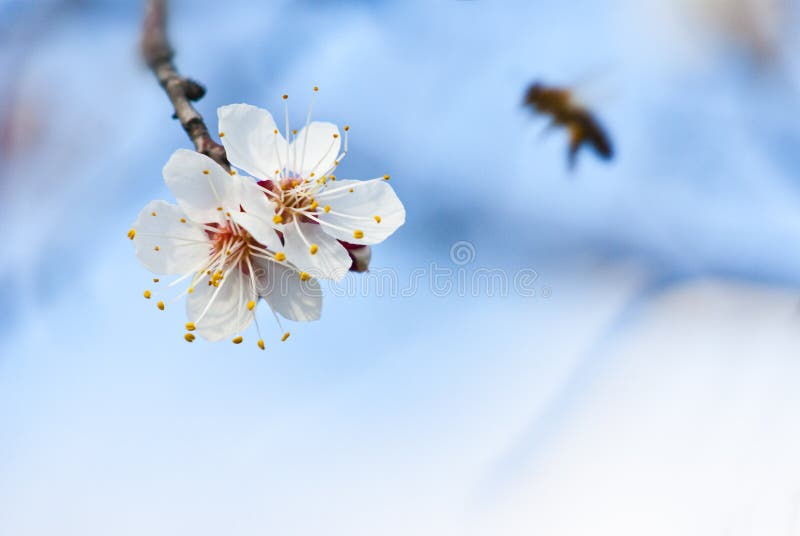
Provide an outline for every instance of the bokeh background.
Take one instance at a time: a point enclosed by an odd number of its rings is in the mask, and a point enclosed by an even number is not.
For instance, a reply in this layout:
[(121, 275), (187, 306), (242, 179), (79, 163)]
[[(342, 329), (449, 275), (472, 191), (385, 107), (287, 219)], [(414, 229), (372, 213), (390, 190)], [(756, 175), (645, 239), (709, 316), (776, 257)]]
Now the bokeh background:
[[(261, 317), (269, 348), (261, 353), (248, 333), (244, 345), (184, 343), (180, 303), (161, 311), (140, 296), (152, 276), (139, 266), (125, 234), (143, 204), (154, 198), (171, 199), (160, 170), (174, 149), (190, 146), (161, 90), (137, 57), (142, 1), (0, 0), (0, 418), (0, 534), (4, 536), (139, 534), (432, 535), (800, 535), (800, 112), (799, 6), (787, 0), (579, 0), (173, 1), (170, 24), (178, 69), (209, 88), (198, 107), (214, 131), (217, 106), (244, 101), (280, 112), (280, 94), (289, 93), (293, 121), (303, 122), (312, 85), (320, 85), (314, 117), (351, 125), (351, 152), (338, 174), (363, 179), (388, 173), (408, 212), (407, 224), (372, 253), (375, 272), (394, 274), (403, 289), (416, 271), (438, 267), (469, 275), (478, 270), (536, 271), (534, 293), (438, 292), (426, 279), (411, 292), (393, 294), (372, 284), (354, 296), (328, 291), (322, 322), (291, 326), (292, 338), (282, 344), (268, 314)], [(525, 89), (534, 80), (571, 86), (607, 126), (619, 154), (610, 164), (583, 153), (574, 173), (567, 172), (565, 132), (542, 133), (545, 123), (520, 105)], [(452, 246), (467, 241), (468, 261), (451, 259)]]

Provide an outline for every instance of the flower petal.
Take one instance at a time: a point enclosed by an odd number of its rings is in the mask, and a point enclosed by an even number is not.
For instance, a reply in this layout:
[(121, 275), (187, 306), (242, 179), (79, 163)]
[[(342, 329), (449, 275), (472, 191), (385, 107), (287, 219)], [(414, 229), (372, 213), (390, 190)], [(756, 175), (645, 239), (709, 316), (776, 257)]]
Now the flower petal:
[(217, 207), (222, 207), (226, 211), (239, 210), (239, 200), (242, 182), (248, 180), (238, 175), (231, 175), (211, 158), (191, 150), (179, 149), (171, 157), (163, 169), (164, 179), (180, 206), (191, 220), (200, 223), (218, 222), (222, 218)]
[(211, 245), (207, 234), (190, 221), (178, 206), (162, 201), (152, 201), (142, 210), (133, 226), (135, 233), (133, 240), (137, 257), (145, 267), (155, 273), (166, 275), (184, 274), (197, 268), (209, 254)]
[(318, 211), (318, 219), (332, 225), (323, 225), (325, 232), (339, 239), (355, 244), (371, 245), (382, 242), (405, 222), (405, 209), (392, 188), (382, 179), (373, 179), (368, 181), (338, 180), (316, 196), (319, 206), (330, 206), (330, 212)]
[(288, 319), (296, 321), (310, 321), (319, 319), (321, 315), (322, 303), (322, 292), (318, 281), (313, 279), (302, 281), (298, 272), (286, 266), (270, 261), (262, 259), (257, 259), (254, 267), (258, 282), (258, 292), (268, 303), (275, 312)]
[(259, 242), (274, 252), (282, 250), (282, 244), (275, 231), (278, 227), (273, 221), (276, 205), (255, 182), (247, 180), (241, 184), (240, 206), (244, 211), (238, 210), (231, 213), (231, 218), (246, 230)]
[[(257, 300), (257, 295), (251, 282), (250, 277), (246, 275), (237, 267), (229, 271), (221, 282), (219, 288), (208, 284), (205, 278), (198, 282), (187, 298), (187, 316), (189, 320), (195, 323), (197, 334), (210, 341), (216, 341), (234, 336), (245, 330), (253, 320), (255, 310), (249, 310), (247, 306), (249, 302)], [(207, 306), (208, 310), (202, 315)]]
[(289, 155), (290, 161), (289, 170), (309, 179), (312, 172), (318, 177), (328, 173), (333, 169), (341, 147), (341, 139), (338, 128), (335, 124), (324, 122), (311, 122), (308, 126), (303, 128), (293, 139), (289, 147)]
[[(302, 223), (296, 219), (284, 227), (284, 251), (289, 261), (300, 270), (308, 273), (315, 278), (330, 279), (336, 281), (341, 280), (347, 273), (351, 265), (351, 259), (346, 249), (334, 238), (325, 233), (320, 224)], [(311, 253), (311, 245), (316, 245), (315, 254)]]
[(283, 168), (282, 162), (285, 162), (288, 144), (280, 133), (272, 116), (268, 111), (248, 104), (233, 104), (218, 108), (218, 117), (221, 140), (226, 150), (228, 159), (233, 165), (246, 171), (250, 174), (265, 180), (275, 178), (275, 171)]

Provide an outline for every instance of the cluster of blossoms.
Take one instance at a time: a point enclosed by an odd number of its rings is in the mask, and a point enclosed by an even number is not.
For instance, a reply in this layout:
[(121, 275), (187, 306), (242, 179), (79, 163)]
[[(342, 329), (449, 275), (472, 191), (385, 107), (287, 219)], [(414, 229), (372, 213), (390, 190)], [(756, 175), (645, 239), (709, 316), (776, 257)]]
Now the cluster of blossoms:
[[(185, 289), (177, 298), (187, 297), (186, 341), (192, 342), (197, 334), (210, 341), (232, 338), (233, 343), (242, 343), (242, 334), (256, 318), (256, 308), (263, 298), (281, 325), (278, 316), (295, 321), (313, 321), (321, 316), (322, 296), (318, 279), (340, 280), (350, 270), (365, 271), (369, 262), (371, 245), (381, 242), (405, 222), (405, 209), (384, 176), (366, 181), (337, 179), (333, 173), (347, 151), (347, 130), (345, 126), (344, 149), (337, 125), (309, 120), (301, 131), (289, 131), (287, 110), (284, 138), (269, 111), (245, 104), (235, 104), (218, 108), (219, 133), (231, 164), (249, 175), (227, 170), (205, 155), (189, 150), (177, 150), (165, 165), (162, 176), (178, 202), (154, 201), (145, 206), (127, 236), (133, 241), (139, 261), (155, 274), (179, 276), (168, 287), (184, 283)], [(259, 348), (266, 347), (256, 321)], [(145, 290), (145, 299), (153, 297), (152, 290)], [(164, 301), (158, 300), (158, 309), (165, 309)]]

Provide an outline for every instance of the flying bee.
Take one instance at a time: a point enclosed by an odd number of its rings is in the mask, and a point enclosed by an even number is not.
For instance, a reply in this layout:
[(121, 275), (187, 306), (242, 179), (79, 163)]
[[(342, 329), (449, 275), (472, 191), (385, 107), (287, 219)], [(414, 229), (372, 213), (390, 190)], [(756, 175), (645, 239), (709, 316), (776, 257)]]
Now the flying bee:
[(530, 86), (525, 94), (524, 104), (531, 107), (535, 112), (552, 117), (550, 127), (561, 126), (566, 128), (570, 136), (568, 155), (568, 164), (570, 169), (574, 168), (578, 151), (584, 145), (590, 145), (600, 157), (607, 160), (613, 158), (613, 149), (608, 135), (590, 111), (575, 100), (572, 91), (562, 88), (546, 86), (537, 82)]

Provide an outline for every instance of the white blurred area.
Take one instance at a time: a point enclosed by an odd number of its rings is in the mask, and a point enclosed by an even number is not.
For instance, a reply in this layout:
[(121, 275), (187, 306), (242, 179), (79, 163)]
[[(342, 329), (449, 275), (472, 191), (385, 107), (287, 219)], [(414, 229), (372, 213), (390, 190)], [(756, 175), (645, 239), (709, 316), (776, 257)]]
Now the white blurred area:
[[(549, 2), (317, 2), (175, 1), (173, 32), (179, 68), (208, 85), (208, 96), (198, 104), (213, 129), (215, 106), (239, 100), (274, 108), (284, 90), (292, 94), (292, 116), (303, 120), (308, 89), (319, 83), (315, 117), (353, 125), (346, 173), (358, 178), (387, 172), (408, 210), (408, 224), (374, 253), (374, 266), (407, 275), (465, 239), (476, 246), (475, 267), (535, 268), (551, 297), (439, 297), (423, 290), (407, 298), (327, 296), (323, 322), (293, 327), (291, 339), (259, 354), (247, 333), (242, 347), (183, 342), (181, 305), (159, 312), (140, 295), (150, 276), (138, 266), (125, 235), (139, 208), (152, 198), (170, 198), (160, 180), (160, 168), (174, 149), (188, 145), (162, 93), (136, 60), (139, 4), (97, 1), (0, 2), (0, 15), (16, 24), (0, 27), (0, 221), (6, 244), (0, 262), (0, 536), (143, 534), (429, 535), (800, 536), (800, 424), (800, 248), (797, 94), (786, 80), (732, 68), (720, 57), (730, 54), (746, 63), (776, 57), (788, 80), (795, 79), (796, 6), (776, 0), (689, 0)], [(533, 79), (575, 80), (600, 65), (620, 91), (597, 110), (615, 139), (620, 155), (608, 166), (583, 153), (576, 174), (566, 173), (562, 132), (541, 137), (542, 125), (519, 106), (523, 90)], [(214, 36), (209, 45), (197, 44), (196, 33)]]

